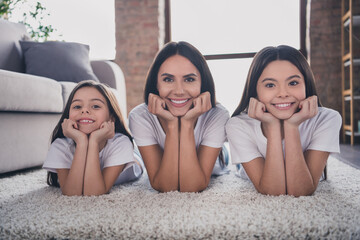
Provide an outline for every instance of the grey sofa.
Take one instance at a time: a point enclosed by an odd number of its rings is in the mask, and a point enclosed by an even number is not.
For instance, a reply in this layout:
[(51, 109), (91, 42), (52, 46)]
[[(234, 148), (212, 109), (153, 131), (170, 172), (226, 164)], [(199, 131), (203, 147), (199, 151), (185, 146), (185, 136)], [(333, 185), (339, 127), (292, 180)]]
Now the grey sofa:
[[(25, 73), (25, 67), (22, 50), (19, 43), (20, 40), (29, 39), (25, 28), (22, 24), (14, 23), (0, 19), (0, 174), (8, 172), (42, 165), (45, 159), (48, 148), (50, 144), (50, 137), (53, 130), (60, 117), (62, 111), (69, 95), (76, 83), (67, 81), (57, 81), (51, 78), (38, 76)], [(91, 61), (90, 67), (100, 82), (105, 83), (111, 87), (119, 102), (125, 120), (127, 111), (126, 106), (126, 93), (124, 76), (120, 68), (114, 63), (110, 61)]]

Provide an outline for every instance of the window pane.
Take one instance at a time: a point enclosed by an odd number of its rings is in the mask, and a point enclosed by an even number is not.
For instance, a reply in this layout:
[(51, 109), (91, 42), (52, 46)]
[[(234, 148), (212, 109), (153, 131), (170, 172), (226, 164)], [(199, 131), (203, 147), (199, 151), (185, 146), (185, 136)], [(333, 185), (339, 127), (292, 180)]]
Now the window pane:
[(229, 111), (230, 115), (234, 112), (241, 99), (246, 80), (247, 74), (251, 64), (253, 58), (248, 58), (244, 59), (238, 59), (216, 60), (208, 60), (207, 62), (213, 76), (215, 84), (216, 94), (217, 101), (219, 102)]
[(57, 31), (52, 34), (51, 35), (49, 40), (56, 40), (70, 42), (77, 42), (89, 45), (90, 46), (90, 50), (89, 54), (91, 59), (115, 59), (115, 11), (114, 0), (101, 1), (101, 5), (98, 0), (66, 0), (58, 1), (36, 0), (29, 0), (18, 3), (13, 12), (13, 15), (10, 20), (15, 22), (23, 20), (22, 14), (25, 12), (29, 12), (36, 4), (39, 1), (50, 15), (45, 18), (43, 23), (46, 25), (52, 25)]
[(249, 52), (256, 52), (266, 46), (275, 46), (284, 44), (300, 49), (300, 26), (299, 19), (300, 9), (300, 4), (299, 0), (253, 0), (249, 1), (229, 0), (224, 1), (218, 0), (171, 0), (170, 4), (171, 8), (171, 37), (173, 41), (178, 41), (183, 40), (189, 42), (198, 48), (204, 55)]

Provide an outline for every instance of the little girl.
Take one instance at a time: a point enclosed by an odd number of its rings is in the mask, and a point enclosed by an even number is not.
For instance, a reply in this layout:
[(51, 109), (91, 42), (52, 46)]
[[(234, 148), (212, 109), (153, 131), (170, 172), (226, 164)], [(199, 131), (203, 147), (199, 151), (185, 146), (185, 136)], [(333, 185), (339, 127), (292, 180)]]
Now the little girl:
[(48, 185), (60, 187), (63, 195), (101, 195), (109, 192), (113, 185), (135, 180), (139, 178), (142, 173), (142, 169), (135, 157), (133, 151), (132, 138), (126, 128), (116, 99), (111, 90), (104, 85), (91, 80), (80, 82), (73, 90), (70, 95), (62, 115), (52, 134), (51, 145), (45, 161), (43, 167), (48, 170)]
[(146, 167), (151, 186), (155, 189), (162, 192), (177, 190), (184, 192), (195, 192), (204, 190), (208, 186), (212, 174), (220, 175), (227, 172), (217, 160), (225, 140), (225, 124), (229, 117), (228, 111), (216, 102), (214, 84), (210, 71), (202, 54), (194, 47), (186, 42), (172, 42), (165, 45), (156, 56), (147, 76), (144, 97), (145, 103), (138, 106), (132, 110), (129, 116), (129, 125)]
[(338, 112), (321, 106), (316, 93), (314, 77), (306, 60), (298, 50), (288, 46), (280, 46), (278, 47), (266, 47), (256, 54), (249, 71), (242, 98), (239, 105), (226, 125), (226, 129), (233, 164), (242, 164), (240, 175), (250, 178), (257, 191), (264, 194), (275, 195), (287, 194), (296, 196), (311, 195), (316, 189), (325, 168), (329, 153), (339, 153), (339, 132), (342, 120)]

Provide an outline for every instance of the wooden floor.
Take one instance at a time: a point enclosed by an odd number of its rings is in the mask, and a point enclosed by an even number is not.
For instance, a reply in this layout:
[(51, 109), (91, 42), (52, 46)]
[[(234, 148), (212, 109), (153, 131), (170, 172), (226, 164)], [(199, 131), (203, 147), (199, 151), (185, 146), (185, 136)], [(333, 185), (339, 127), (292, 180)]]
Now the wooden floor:
[(355, 168), (360, 169), (360, 144), (357, 144), (352, 146), (349, 144), (340, 144), (340, 149), (341, 151), (339, 156), (336, 156), (337, 158), (345, 163), (346, 163)]

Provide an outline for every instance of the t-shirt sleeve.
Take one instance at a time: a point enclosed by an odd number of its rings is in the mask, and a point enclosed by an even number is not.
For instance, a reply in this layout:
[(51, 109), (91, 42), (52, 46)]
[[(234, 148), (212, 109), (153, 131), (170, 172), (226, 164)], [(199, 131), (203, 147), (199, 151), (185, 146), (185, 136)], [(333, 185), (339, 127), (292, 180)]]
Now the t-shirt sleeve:
[(206, 124), (205, 122), (206, 127), (205, 134), (204, 132), (204, 137), (199, 145), (203, 145), (215, 148), (221, 148), (226, 140), (226, 138), (225, 125), (229, 118), (229, 114), (227, 110), (226, 109), (217, 107), (209, 118), (208, 118)]
[(68, 141), (66, 139), (62, 138), (57, 138), (51, 145), (48, 152), (45, 160), (43, 166), (43, 168), (51, 172), (57, 172), (56, 169), (70, 169), (71, 167), (72, 162), (73, 158), (73, 155), (70, 150), (70, 145)]
[(133, 146), (130, 140), (127, 136), (121, 134), (117, 134), (111, 142), (108, 142), (109, 146), (106, 149), (106, 153), (105, 151), (103, 156), (104, 164), (104, 168), (114, 166), (122, 165), (127, 163), (134, 162), (133, 147)]
[(256, 134), (252, 131), (253, 127), (246, 121), (240, 118), (236, 117), (232, 117), (226, 124), (226, 132), (230, 148), (231, 159), (231, 163), (236, 164), (248, 162), (258, 157), (263, 157), (258, 148), (256, 141), (255, 142)]
[(136, 112), (132, 111), (129, 115), (129, 127), (132, 134), (137, 145), (140, 146), (146, 146), (150, 145), (159, 144), (158, 143), (153, 133), (153, 127), (150, 121), (148, 112), (147, 114), (144, 109), (143, 112), (138, 111), (141, 109), (137, 109), (137, 111)]
[(317, 120), (313, 135), (308, 148), (306, 149), (311, 149), (315, 150), (328, 152), (333, 153), (340, 153), (339, 138), (340, 130), (342, 123), (342, 118), (338, 112), (330, 109), (328, 109), (322, 113)]

